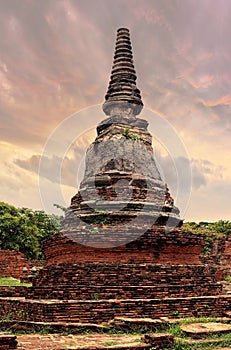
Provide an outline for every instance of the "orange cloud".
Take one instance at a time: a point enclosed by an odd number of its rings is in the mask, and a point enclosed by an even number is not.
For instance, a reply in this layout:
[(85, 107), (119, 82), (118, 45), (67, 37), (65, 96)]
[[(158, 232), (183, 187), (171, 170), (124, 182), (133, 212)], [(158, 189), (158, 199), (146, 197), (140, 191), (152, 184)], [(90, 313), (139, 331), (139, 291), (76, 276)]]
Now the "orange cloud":
[(221, 105), (231, 105), (231, 96), (223, 96), (222, 98), (212, 101), (206, 101), (202, 99), (200, 99), (200, 101), (204, 106), (209, 107), (213, 107)]
[(195, 89), (203, 88), (207, 88), (211, 85), (214, 80), (214, 75), (210, 74), (206, 75), (204, 75), (200, 77), (197, 79), (189, 78), (188, 81)]

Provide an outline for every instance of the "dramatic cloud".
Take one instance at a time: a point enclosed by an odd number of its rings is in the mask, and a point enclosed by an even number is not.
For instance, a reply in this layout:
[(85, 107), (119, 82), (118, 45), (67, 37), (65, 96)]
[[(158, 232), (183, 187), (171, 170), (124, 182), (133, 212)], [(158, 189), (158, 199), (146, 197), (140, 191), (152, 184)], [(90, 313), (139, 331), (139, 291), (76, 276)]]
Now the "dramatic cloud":
[(33, 155), (29, 158), (25, 159), (21, 159), (19, 158), (14, 160), (14, 163), (21, 168), (43, 177), (53, 183), (62, 184), (74, 188), (78, 186), (84, 171), (84, 163), (86, 151), (91, 142), (94, 140), (95, 132), (89, 131), (82, 135), (81, 135), (75, 143), (71, 145), (66, 154), (63, 158), (56, 155), (50, 157), (45, 154), (41, 155)]

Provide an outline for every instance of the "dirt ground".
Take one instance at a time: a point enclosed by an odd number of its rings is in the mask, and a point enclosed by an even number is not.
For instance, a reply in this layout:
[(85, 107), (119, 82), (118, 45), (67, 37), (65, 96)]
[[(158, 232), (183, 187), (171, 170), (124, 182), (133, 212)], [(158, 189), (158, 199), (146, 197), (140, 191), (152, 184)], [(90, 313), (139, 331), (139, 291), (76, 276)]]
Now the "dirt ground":
[[(32, 334), (30, 335), (21, 335), (17, 336), (19, 350), (49, 350), (82, 349), (86, 349), (92, 347), (103, 347), (108, 348), (108, 346), (116, 345), (120, 346), (139, 345), (144, 344), (141, 341), (141, 336), (137, 335), (120, 335), (98, 334), (74, 335), (46, 334), (48, 335)], [(221, 348), (220, 347), (216, 350), (231, 350), (231, 347)]]
[(70, 348), (76, 349), (77, 347), (81, 348), (85, 348), (95, 346), (105, 346), (105, 348), (110, 345), (128, 345), (133, 343), (138, 344), (141, 338), (139, 335), (119, 335), (97, 334), (75, 335), (65, 335), (67, 336), (56, 334), (43, 335), (35, 334), (29, 335), (21, 335), (17, 336), (18, 344), (18, 349), (23, 350), (41, 350), (39, 349), (47, 350), (51, 350), (72, 349)]

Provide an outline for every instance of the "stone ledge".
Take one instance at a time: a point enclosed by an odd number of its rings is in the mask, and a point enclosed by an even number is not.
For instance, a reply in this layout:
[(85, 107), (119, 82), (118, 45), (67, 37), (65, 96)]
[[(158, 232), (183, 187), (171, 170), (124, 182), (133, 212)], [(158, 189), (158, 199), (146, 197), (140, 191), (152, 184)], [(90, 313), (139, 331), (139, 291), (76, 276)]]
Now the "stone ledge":
[(164, 349), (172, 346), (174, 342), (174, 336), (171, 334), (156, 333), (154, 334), (146, 334), (144, 337), (144, 341), (149, 344), (155, 347), (155, 349)]
[(184, 324), (180, 326), (181, 330), (191, 337), (192, 338), (202, 338), (206, 335), (211, 334), (231, 333), (231, 325), (226, 324), (222, 323), (212, 322), (199, 322), (201, 323), (196, 323)]
[(64, 300), (29, 300), (21, 298), (0, 298), (0, 316), (4, 317), (10, 314), (12, 319), (22, 321), (40, 321), (42, 318), (44, 322), (53, 322), (90, 323), (94, 318), (94, 322), (100, 324), (107, 322), (118, 316), (132, 318), (149, 318), (172, 317), (177, 314), (180, 317), (223, 317), (226, 311), (231, 309), (231, 296), (206, 296), (196, 297), (174, 298), (152, 299), (126, 299), (94, 300)]
[(3, 350), (12, 350), (17, 349), (17, 344), (18, 344), (16, 336), (3, 333), (0, 333), (0, 349)]
[(0, 321), (0, 325), (1, 329), (10, 329), (17, 332), (34, 332), (34, 331), (38, 332), (44, 329), (48, 330), (51, 334), (55, 333), (66, 332), (70, 332), (73, 334), (78, 334), (85, 331), (94, 332), (98, 333), (106, 332), (110, 327), (102, 325), (103, 324), (86, 323), (64, 322), (40, 322), (30, 321), (10, 320), (5, 321)]

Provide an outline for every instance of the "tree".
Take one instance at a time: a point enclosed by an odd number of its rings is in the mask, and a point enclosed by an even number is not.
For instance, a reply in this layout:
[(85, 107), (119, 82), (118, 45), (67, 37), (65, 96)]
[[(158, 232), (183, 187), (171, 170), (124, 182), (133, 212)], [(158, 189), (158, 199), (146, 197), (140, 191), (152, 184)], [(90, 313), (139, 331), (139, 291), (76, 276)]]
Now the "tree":
[(43, 257), (41, 247), (41, 241), (51, 235), (57, 233), (61, 225), (61, 217), (54, 215), (49, 215), (42, 211), (36, 211), (26, 208), (17, 208), (4, 202), (0, 202), (0, 249), (6, 249), (19, 251), (25, 254), (30, 259), (39, 259)]

